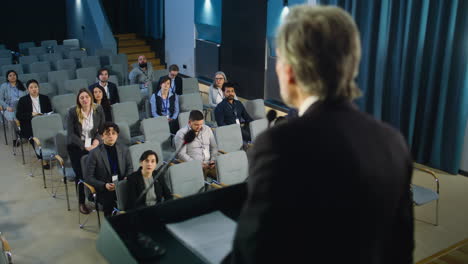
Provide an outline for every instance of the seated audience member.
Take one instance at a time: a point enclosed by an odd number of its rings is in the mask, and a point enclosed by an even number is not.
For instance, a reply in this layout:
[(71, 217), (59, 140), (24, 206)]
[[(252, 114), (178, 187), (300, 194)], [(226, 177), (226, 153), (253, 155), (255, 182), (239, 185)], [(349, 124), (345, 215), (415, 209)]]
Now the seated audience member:
[[(208, 102), (211, 107), (214, 108), (224, 99), (224, 94), (222, 90), (222, 87), (225, 82), (228, 82), (227, 78), (224, 72), (220, 71), (219, 71), (215, 73), (215, 75), (214, 82), (210, 85), (209, 90), (209, 98)], [(234, 98), (237, 100), (237, 97)]]
[(99, 132), (105, 121), (105, 116), (103, 108), (100, 105), (93, 103), (93, 97), (91, 93), (88, 89), (84, 88), (79, 90), (76, 101), (76, 106), (71, 108), (68, 113), (67, 126), (67, 148), (74, 172), (76, 176), (75, 181), (78, 189), (79, 211), (84, 214), (89, 214), (89, 210), (85, 204), (85, 198), (83, 185), (77, 183), (84, 178), (81, 167), (81, 158), (95, 148), (100, 144), (100, 137)]
[(196, 110), (190, 111), (188, 125), (180, 129), (175, 136), (175, 145), (177, 149), (184, 143), (184, 136), (188, 133), (195, 133), (195, 137), (194, 141), (183, 146), (177, 158), (184, 161), (198, 160), (202, 162), (202, 164), (205, 176), (215, 178), (216, 176), (215, 160), (218, 150), (217, 144), (213, 133), (210, 127), (204, 125), (204, 118), (202, 112)]
[[(6, 74), (6, 82), (0, 86), (0, 105), (3, 111), (3, 115), (6, 121), (14, 121), (16, 116), (16, 107), (19, 99), (27, 94), (26, 89), (21, 81), (17, 77), (17, 73), (13, 70), (9, 70)], [(15, 138), (16, 138), (15, 129), (13, 122), (7, 122), (7, 129), (9, 134), (13, 140), (13, 144), (15, 145), (17, 144)]]
[[(33, 135), (31, 123), (32, 118), (42, 115), (46, 113), (52, 112), (51, 102), (48, 96), (39, 93), (39, 84), (37, 80), (32, 79), (27, 82), (27, 87), (29, 94), (24, 96), (19, 99), (17, 106), (16, 118), (20, 121), (21, 133), (22, 138), (30, 139), (30, 143), (34, 146), (34, 142), (32, 139)], [(50, 165), (44, 164), (44, 168), (48, 169)]]
[(126, 146), (116, 142), (119, 134), (119, 127), (114, 123), (110, 122), (106, 122), (101, 131), (103, 143), (89, 153), (87, 161), (86, 182), (90, 184), (96, 189), (98, 202), (103, 205), (104, 216), (111, 216), (113, 209), (116, 205), (116, 198), (115, 189), (117, 181), (122, 180), (128, 176), (133, 172), (133, 168), (130, 153)]
[(161, 89), (157, 93), (153, 93), (150, 100), (151, 108), (151, 112), (153, 117), (166, 116), (169, 122), (171, 133), (176, 133), (178, 129), (178, 123), (177, 119), (179, 114), (179, 102), (178, 95), (172, 92), (170, 88), (171, 81), (168, 76), (163, 76), (161, 82), (160, 81)]
[(237, 85), (233, 83), (228, 82), (223, 84), (222, 90), (225, 98), (216, 106), (215, 111), (215, 118), (218, 126), (222, 126), (234, 124), (236, 123), (241, 125), (242, 137), (244, 141), (249, 141), (251, 140), (249, 128), (249, 122), (253, 121), (247, 112), (245, 108), (241, 102), (235, 99), (235, 89)]
[(118, 92), (117, 85), (113, 83), (108, 81), (109, 77), (109, 73), (108, 69), (103, 68), (98, 71), (97, 76), (97, 78), (100, 80), (96, 83), (92, 84), (89, 88), (90, 91), (93, 92), (93, 89), (97, 86), (101, 87), (104, 90), (107, 97), (111, 105), (120, 102), (120, 100)]
[(136, 84), (140, 85), (141, 92), (143, 96), (148, 96), (151, 91), (151, 87), (153, 79), (153, 69), (151, 65), (147, 63), (147, 60), (145, 56), (142, 55), (138, 57), (138, 66), (132, 69), (132, 70), (129, 74), (129, 78), (130, 84)]
[(105, 116), (105, 121), (108, 122), (112, 122), (111, 105), (106, 94), (104, 90), (105, 89), (100, 86), (95, 86), (92, 90), (93, 95), (94, 99), (94, 103), (98, 104), (99, 105), (103, 108)]
[(140, 166), (137, 171), (136, 171), (129, 176), (127, 180), (128, 199), (127, 210), (141, 207), (150, 206), (172, 199), (172, 195), (166, 183), (164, 175), (161, 175), (155, 182), (152, 189), (150, 189), (144, 197), (136, 204), (138, 198), (145, 189), (153, 183), (153, 178), (155, 175), (158, 162), (158, 157), (156, 153), (150, 149), (141, 154), (140, 160)]
[[(179, 71), (179, 67), (174, 64), (169, 66), (168, 71), (169, 69), (169, 74), (168, 76), (171, 82), (170, 85), (170, 90), (174, 93), (178, 95), (182, 95), (183, 91), (183, 83), (182, 79), (179, 75), (178, 77)], [(162, 76), (159, 81), (157, 89), (159, 90), (161, 87), (161, 83), (164, 77), (166, 77), (167, 76)]]

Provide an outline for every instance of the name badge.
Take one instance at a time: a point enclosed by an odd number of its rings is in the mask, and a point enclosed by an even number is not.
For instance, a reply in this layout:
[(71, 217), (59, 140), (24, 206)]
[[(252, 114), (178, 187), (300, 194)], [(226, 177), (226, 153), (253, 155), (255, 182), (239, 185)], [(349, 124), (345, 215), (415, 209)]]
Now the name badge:
[(240, 124), (240, 121), (237, 117), (236, 119), (236, 123), (239, 124)]
[(85, 138), (85, 146), (86, 148), (91, 146), (91, 138)]
[(113, 175), (112, 178), (112, 182), (115, 183), (118, 181), (118, 175)]

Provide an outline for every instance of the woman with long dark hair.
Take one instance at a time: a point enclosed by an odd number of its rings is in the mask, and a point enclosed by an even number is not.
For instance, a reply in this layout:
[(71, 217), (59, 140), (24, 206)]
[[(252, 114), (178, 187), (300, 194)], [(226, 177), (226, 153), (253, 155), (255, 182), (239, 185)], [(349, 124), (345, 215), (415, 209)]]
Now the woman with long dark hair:
[(20, 80), (18, 80), (18, 74), (13, 70), (9, 70), (6, 74), (6, 82), (0, 86), (0, 104), (2, 113), (5, 118), (8, 122), (8, 127), (9, 134), (13, 140), (13, 144), (16, 144), (15, 138), (15, 131), (13, 122), (9, 122), (15, 120), (16, 114), (16, 107), (18, 102), (20, 98), (27, 94), (27, 92), (24, 86)]
[(109, 100), (104, 89), (103, 88), (99, 86), (95, 86), (92, 90), (93, 95), (94, 99), (94, 103), (101, 105), (104, 111), (105, 117), (105, 121), (108, 122), (113, 122), (112, 120), (111, 109), (111, 105)]

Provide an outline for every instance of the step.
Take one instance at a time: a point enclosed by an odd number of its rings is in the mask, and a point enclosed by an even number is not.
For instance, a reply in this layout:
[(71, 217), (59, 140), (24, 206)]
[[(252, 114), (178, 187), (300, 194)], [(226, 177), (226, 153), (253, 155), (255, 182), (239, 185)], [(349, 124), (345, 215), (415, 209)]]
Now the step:
[(137, 46), (146, 45), (146, 41), (141, 39), (133, 39), (129, 40), (119, 40), (118, 42), (118, 46), (119, 48), (126, 47)]
[(147, 52), (151, 52), (151, 47), (147, 45), (141, 46), (135, 46), (123, 47), (119, 47), (119, 53), (132, 53)]
[(117, 38), (126, 37), (131, 37), (136, 38), (136, 33), (127, 33), (123, 34), (116, 34), (113, 36)]
[[(157, 57), (155, 53), (150, 51), (148, 52), (138, 52), (124, 53), (130, 58), (135, 58), (135, 60), (140, 56), (142, 55), (146, 57), (147, 58), (153, 58)], [(121, 53), (123, 52), (118, 52)]]

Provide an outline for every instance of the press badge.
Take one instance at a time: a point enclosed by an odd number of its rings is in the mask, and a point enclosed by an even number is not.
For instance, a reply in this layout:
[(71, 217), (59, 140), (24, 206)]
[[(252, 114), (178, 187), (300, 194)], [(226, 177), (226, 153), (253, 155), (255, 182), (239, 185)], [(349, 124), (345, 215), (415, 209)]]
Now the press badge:
[(113, 175), (112, 178), (112, 182), (115, 183), (118, 181), (118, 175)]
[(236, 118), (236, 123), (239, 124), (240, 124), (240, 122), (238, 118)]
[(86, 138), (85, 141), (85, 146), (86, 148), (91, 146), (91, 138)]

